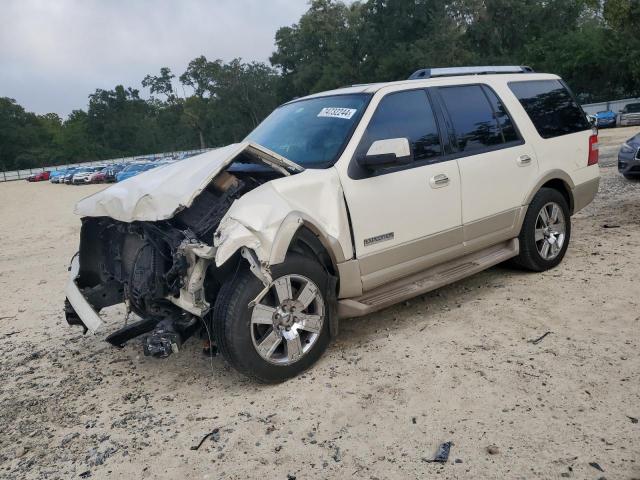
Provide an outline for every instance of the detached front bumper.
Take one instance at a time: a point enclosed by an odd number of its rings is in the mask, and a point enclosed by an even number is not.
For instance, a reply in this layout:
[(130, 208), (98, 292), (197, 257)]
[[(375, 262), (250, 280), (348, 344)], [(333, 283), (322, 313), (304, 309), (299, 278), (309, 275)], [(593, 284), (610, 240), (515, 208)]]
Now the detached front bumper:
[(93, 333), (97, 332), (103, 323), (100, 317), (86, 299), (83, 295), (76, 283), (80, 267), (79, 262), (79, 257), (77, 254), (72, 260), (69, 270), (70, 274), (65, 290), (67, 300), (72, 308), (65, 307), (65, 313), (67, 321), (70, 325), (75, 325), (80, 324)]

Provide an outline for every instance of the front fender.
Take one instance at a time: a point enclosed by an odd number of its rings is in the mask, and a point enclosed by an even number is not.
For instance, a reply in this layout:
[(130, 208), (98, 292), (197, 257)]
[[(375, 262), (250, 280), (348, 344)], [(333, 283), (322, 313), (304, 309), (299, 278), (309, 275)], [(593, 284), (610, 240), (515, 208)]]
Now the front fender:
[(242, 247), (252, 249), (262, 264), (271, 265), (283, 262), (292, 240), (303, 225), (316, 234), (330, 256), (335, 265), (351, 258), (353, 254), (348, 219), (342, 189), (336, 173), (332, 168), (326, 170), (309, 170), (290, 177), (281, 178), (264, 184), (241, 197), (231, 207), (221, 222), (214, 237), (214, 244), (217, 248), (216, 257), (216, 265), (221, 266)]

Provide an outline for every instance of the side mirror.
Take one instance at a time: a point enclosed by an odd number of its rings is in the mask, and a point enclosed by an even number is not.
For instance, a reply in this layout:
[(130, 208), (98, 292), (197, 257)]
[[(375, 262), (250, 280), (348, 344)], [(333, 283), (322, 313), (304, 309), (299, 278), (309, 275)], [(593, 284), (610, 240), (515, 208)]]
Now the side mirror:
[(357, 159), (358, 164), (362, 167), (373, 170), (377, 169), (409, 164), (412, 159), (410, 145), (407, 138), (394, 138), (390, 139), (378, 140), (372, 143), (366, 154)]

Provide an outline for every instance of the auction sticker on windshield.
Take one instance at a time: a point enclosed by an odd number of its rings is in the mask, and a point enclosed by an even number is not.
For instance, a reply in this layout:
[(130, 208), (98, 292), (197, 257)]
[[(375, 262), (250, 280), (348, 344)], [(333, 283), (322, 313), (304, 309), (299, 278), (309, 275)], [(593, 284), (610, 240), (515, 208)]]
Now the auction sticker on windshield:
[(351, 119), (357, 111), (356, 109), (345, 108), (335, 107), (325, 107), (318, 113), (317, 117), (339, 118), (346, 119)]

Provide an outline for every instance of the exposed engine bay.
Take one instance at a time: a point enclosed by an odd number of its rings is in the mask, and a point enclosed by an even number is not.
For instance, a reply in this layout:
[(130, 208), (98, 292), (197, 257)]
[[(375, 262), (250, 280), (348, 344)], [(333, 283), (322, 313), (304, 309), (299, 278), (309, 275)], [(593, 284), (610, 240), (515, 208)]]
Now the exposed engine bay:
[[(248, 156), (241, 155), (211, 181), (195, 198), (189, 207), (180, 209), (170, 218), (157, 221), (121, 221), (107, 216), (83, 217), (79, 253), (79, 271), (75, 281), (82, 295), (96, 312), (106, 307), (124, 302), (128, 311), (137, 315), (141, 320), (126, 325), (107, 337), (107, 341), (118, 347), (137, 336), (147, 333), (144, 344), (144, 355), (165, 357), (178, 350), (186, 339), (203, 328), (210, 319), (210, 308), (214, 301), (221, 282), (237, 262), (227, 262), (219, 268), (212, 262), (214, 234), (224, 216), (234, 202), (246, 193), (271, 180), (285, 176), (280, 169), (269, 167)], [(67, 299), (65, 306), (67, 321), (73, 325), (86, 326)]]

